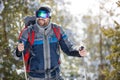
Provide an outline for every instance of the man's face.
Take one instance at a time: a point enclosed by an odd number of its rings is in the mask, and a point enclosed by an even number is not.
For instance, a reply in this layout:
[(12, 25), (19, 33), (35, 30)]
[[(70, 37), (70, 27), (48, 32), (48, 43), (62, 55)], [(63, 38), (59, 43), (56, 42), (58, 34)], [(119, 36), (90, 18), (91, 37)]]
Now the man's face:
[(45, 10), (40, 10), (38, 11), (36, 17), (37, 15), (37, 22), (40, 26), (44, 27), (48, 25), (50, 20), (50, 12), (49, 12)]
[(37, 21), (38, 24), (43, 27), (47, 26), (49, 24), (49, 20), (51, 19), (48, 18), (38, 18)]

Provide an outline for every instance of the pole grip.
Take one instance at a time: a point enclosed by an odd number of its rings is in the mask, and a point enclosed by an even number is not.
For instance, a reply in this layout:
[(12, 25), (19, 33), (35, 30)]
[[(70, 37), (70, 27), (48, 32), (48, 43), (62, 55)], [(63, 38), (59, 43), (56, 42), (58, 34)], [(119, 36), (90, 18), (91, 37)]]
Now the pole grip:
[(84, 48), (84, 46), (81, 46), (79, 49), (81, 52)]

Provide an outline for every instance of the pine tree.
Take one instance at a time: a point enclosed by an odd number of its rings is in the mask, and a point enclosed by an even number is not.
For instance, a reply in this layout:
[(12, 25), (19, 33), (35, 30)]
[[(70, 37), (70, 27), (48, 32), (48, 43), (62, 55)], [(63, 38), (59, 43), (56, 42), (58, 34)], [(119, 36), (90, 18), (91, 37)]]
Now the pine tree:
[(111, 54), (110, 54), (105, 58), (110, 61), (110, 65), (112, 65), (110, 67), (106, 67), (106, 68), (103, 72), (106, 76), (106, 80), (120, 80), (120, 23), (119, 25), (116, 21), (115, 24), (116, 24), (115, 28), (111, 28), (107, 29), (102, 28), (102, 30), (105, 36), (106, 36), (111, 39), (112, 39), (111, 52)]
[(20, 22), (22, 21), (23, 13), (25, 16), (25, 12), (24, 14), (21, 10), (23, 10), (23, 6), (22, 6), (24, 2), (23, 0), (19, 1), (9, 0), (10, 1), (5, 0), (3, 1), (2, 1), (4, 5), (4, 8), (1, 14), (0, 14), (2, 18), (1, 17), (0, 28), (0, 40), (1, 38), (0, 43), (0, 78), (4, 80), (14, 80), (16, 79), (21, 80), (25, 79), (23, 77), (23, 75), (17, 75), (16, 71), (16, 67), (18, 68), (22, 67), (20, 62), (19, 64), (18, 61), (15, 60), (12, 53), (13, 53), (13, 49), (15, 44), (14, 44), (17, 40), (16, 36), (18, 36), (18, 31), (19, 33), (18, 29), (22, 28), (23, 24), (22, 23), (18, 23), (16, 22)]
[[(107, 64), (110, 65), (106, 67), (103, 71), (103, 73), (104, 73), (106, 77), (105, 76), (105, 80), (120, 80), (120, 24), (116, 21), (114, 21), (115, 27), (116, 28), (110, 28), (104, 29), (106, 28), (101, 28), (101, 29), (103, 33), (107, 38), (111, 39), (111, 41), (112, 41), (110, 46), (111, 46), (110, 50), (111, 48), (111, 52), (106, 58), (107, 61), (108, 59), (110, 63)], [(120, 1), (117, 2), (118, 7), (120, 7)]]

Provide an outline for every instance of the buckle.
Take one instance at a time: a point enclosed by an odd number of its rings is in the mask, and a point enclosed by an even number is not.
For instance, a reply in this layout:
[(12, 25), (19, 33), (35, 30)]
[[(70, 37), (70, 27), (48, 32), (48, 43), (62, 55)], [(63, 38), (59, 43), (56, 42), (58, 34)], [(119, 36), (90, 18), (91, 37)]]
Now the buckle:
[(50, 73), (50, 69), (46, 69), (46, 74), (49, 74)]

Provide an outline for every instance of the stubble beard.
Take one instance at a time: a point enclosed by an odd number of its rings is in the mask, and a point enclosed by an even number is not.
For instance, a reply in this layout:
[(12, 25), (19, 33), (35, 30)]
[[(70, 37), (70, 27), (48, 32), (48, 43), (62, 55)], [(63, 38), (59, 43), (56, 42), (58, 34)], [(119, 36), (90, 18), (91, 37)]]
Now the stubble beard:
[(48, 25), (48, 21), (47, 23), (44, 19), (43, 22), (40, 23), (39, 21), (39, 25), (43, 27), (44, 27)]

